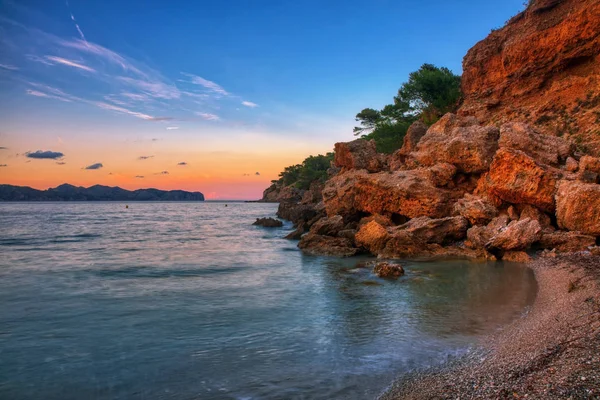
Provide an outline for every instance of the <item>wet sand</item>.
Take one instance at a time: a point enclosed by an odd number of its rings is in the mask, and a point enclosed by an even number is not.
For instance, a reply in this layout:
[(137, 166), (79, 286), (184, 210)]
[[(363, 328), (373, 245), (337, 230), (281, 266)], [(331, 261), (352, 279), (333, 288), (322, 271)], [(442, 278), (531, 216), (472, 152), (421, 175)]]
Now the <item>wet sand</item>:
[(485, 340), (478, 349), (459, 359), (440, 367), (415, 372), (398, 380), (381, 396), (380, 400), (408, 399), (600, 399), (600, 257), (580, 254), (538, 258), (529, 265), (535, 273), (539, 288), (537, 297), (532, 307), (524, 316)]

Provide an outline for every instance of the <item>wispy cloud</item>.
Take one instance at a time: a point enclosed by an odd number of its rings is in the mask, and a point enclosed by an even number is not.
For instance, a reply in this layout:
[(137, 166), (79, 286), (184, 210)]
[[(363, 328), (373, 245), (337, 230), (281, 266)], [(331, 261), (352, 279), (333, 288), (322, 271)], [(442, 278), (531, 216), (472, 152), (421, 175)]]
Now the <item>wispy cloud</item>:
[(140, 175), (136, 175), (135, 178), (140, 179), (146, 178), (144, 176)]
[(26, 92), (29, 95), (37, 97), (52, 98), (60, 100), (66, 102), (70, 102), (72, 101), (68, 99), (63, 97), (52, 95), (42, 92), (35, 90), (27, 89)]
[(94, 104), (102, 109), (114, 111), (120, 113), (131, 115), (141, 119), (153, 121), (151, 120), (157, 120), (153, 116), (146, 114), (134, 111), (121, 107), (102, 102), (95, 102)]
[(13, 65), (4, 64), (0, 64), (0, 68), (2, 69), (11, 70), (19, 70), (19, 68)]
[(216, 83), (196, 75), (185, 73), (181, 73), (185, 76), (189, 77), (191, 82), (196, 85), (199, 85), (207, 89), (212, 92), (220, 94), (226, 96), (230, 95), (230, 93), (226, 91), (223, 87)]
[(165, 129), (169, 130), (177, 130), (180, 128), (177, 126), (170, 126)]
[(8, 165), (6, 164), (0, 164), (0, 167), (8, 167)]
[(117, 79), (131, 86), (132, 86), (153, 97), (163, 99), (176, 99), (180, 98), (181, 94), (177, 87), (158, 81), (154, 81), (142, 80), (129, 77), (118, 77)]
[(202, 119), (210, 121), (218, 121), (220, 120), (219, 116), (210, 113), (196, 112), (195, 114), (202, 118)]
[(6, 147), (0, 147), (0, 150), (8, 150), (8, 148)]
[(46, 151), (38, 150), (34, 152), (27, 152), (26, 151), (25, 156), (32, 159), (53, 159), (55, 160), (64, 157), (64, 155), (62, 152)]
[(154, 174), (155, 175), (167, 175), (170, 173), (167, 171), (163, 171), (159, 172)]
[(56, 164), (60, 165), (64, 165), (67, 163), (65, 162), (56, 162)]
[(248, 101), (242, 101), (242, 103), (241, 104), (245, 106), (250, 108), (254, 108), (258, 107), (258, 104)]
[(256, 176), (260, 176), (261, 175), (260, 172), (255, 172), (255, 173)]
[(103, 164), (101, 163), (95, 163), (85, 167), (84, 169), (87, 170), (97, 170), (103, 168)]
[(186, 166), (189, 164), (186, 162), (180, 162), (176, 165), (181, 166)]
[(149, 159), (155, 157), (152, 155), (150, 156), (140, 156), (139, 155), (138, 160), (144, 160)]
[(50, 61), (80, 69), (90, 72), (96, 72), (96, 70), (83, 64), (67, 59), (61, 57), (51, 56), (46, 56), (46, 59)]

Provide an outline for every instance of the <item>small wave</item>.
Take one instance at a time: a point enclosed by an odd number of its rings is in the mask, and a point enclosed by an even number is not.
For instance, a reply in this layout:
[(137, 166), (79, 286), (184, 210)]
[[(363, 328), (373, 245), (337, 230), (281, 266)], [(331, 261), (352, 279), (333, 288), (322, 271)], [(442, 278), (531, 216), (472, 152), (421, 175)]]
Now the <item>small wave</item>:
[(177, 269), (178, 268), (160, 268), (144, 266), (131, 267), (116, 269), (95, 269), (89, 270), (92, 274), (108, 278), (165, 278), (178, 278), (199, 277), (209, 275), (235, 273), (239, 272), (249, 267), (217, 267)]

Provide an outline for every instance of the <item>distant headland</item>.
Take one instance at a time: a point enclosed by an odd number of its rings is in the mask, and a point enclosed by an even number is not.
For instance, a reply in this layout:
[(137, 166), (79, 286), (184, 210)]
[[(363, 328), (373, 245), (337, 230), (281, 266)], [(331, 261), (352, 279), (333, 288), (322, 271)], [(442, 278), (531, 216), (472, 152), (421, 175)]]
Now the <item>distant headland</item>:
[(95, 185), (88, 188), (75, 186), (68, 184), (64, 184), (54, 188), (50, 188), (46, 190), (39, 190), (28, 187), (8, 185), (0, 185), (0, 201), (204, 201), (204, 195), (200, 192), (189, 192), (181, 190), (166, 191), (152, 188), (131, 191), (117, 187), (112, 187), (99, 185)]

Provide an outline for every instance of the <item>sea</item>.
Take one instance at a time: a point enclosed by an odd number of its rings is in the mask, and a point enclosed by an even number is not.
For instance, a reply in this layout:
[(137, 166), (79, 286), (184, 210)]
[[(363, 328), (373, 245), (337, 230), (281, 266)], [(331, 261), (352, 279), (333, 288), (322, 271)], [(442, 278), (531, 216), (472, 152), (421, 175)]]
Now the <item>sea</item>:
[(88, 202), (56, 203), (0, 203), (0, 399), (208, 399), (256, 400), (261, 399), (376, 399), (396, 377), (419, 368), (434, 366), (474, 349), (482, 339), (524, 314), (532, 303), (538, 289), (532, 272), (520, 264), (452, 260), (429, 262), (400, 260), (407, 273), (398, 280), (378, 279), (364, 263), (374, 260), (368, 257), (342, 258), (303, 255), (295, 242), (283, 238), (294, 228), (287, 221), (282, 228), (265, 228), (251, 225), (259, 217), (275, 217), (277, 204), (230, 202), (158, 202), (154, 203)]

